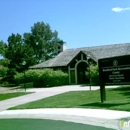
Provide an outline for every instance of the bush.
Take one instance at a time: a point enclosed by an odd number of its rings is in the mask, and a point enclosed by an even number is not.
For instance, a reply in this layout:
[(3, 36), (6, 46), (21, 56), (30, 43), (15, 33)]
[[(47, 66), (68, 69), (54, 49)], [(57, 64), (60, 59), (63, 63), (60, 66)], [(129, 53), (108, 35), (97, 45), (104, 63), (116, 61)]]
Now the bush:
[(68, 83), (68, 74), (65, 73), (60, 70), (55, 71), (52, 69), (35, 69), (33, 70), (29, 70), (25, 72), (25, 80), (24, 78), (24, 74), (22, 73), (17, 73), (15, 76), (15, 80), (17, 84), (17, 85), (22, 84), (25, 82), (27, 83), (32, 82), (33, 82), (34, 87), (48, 87), (46, 86), (50, 87), (54, 86), (67, 85)]
[(86, 73), (87, 78), (90, 78), (91, 82), (91, 85), (99, 85), (100, 84), (100, 80), (99, 75), (98, 65), (95, 65), (91, 64), (90, 67), (90, 76), (89, 73), (89, 69)]

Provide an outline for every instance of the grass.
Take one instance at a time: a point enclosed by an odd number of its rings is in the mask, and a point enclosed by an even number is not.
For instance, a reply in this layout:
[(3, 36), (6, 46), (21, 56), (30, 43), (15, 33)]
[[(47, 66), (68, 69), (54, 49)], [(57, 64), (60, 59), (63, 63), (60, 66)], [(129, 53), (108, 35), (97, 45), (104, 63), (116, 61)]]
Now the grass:
[(125, 111), (130, 111), (130, 86), (123, 86), (116, 88), (106, 89), (106, 101), (103, 103), (101, 103), (100, 98), (100, 90), (90, 91), (79, 91), (69, 92), (62, 94), (61, 94), (47, 98), (39, 100), (25, 104), (21, 105), (11, 108), (9, 109), (25, 109), (42, 108), (94, 108), (99, 109), (97, 108), (104, 109), (120, 110)]
[(23, 92), (17, 92), (13, 93), (10, 93), (0, 94), (0, 101), (5, 100), (12, 98), (18, 97), (21, 96), (28, 94), (30, 94), (30, 92), (25, 92), (27, 93)]

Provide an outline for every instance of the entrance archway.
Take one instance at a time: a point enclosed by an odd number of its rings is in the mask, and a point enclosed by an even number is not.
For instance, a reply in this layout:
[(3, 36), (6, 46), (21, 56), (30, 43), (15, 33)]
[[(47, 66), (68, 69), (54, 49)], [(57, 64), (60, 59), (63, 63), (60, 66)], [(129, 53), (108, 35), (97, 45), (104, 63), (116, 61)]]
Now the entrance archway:
[(77, 66), (77, 83), (80, 84), (85, 84), (89, 82), (89, 78), (88, 80), (85, 74), (86, 70), (87, 72), (87, 68), (88, 66), (86, 62), (80, 62)]

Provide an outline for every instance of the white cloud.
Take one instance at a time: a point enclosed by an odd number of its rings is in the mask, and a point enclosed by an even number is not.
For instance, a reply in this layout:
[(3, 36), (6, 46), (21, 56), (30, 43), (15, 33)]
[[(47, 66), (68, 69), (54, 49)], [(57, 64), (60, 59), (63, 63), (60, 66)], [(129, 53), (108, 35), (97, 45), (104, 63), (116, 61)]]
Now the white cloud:
[(120, 12), (130, 10), (130, 7), (125, 8), (115, 7), (116, 8), (112, 8), (112, 11), (116, 12)]

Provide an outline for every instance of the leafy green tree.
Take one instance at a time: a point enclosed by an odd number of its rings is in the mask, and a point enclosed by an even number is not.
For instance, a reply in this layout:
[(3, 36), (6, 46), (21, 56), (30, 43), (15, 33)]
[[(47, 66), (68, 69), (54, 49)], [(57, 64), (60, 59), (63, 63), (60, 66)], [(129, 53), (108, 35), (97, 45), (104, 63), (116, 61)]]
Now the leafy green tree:
[(5, 55), (6, 44), (1, 40), (0, 43), (0, 56), (4, 57)]
[(2, 77), (6, 76), (8, 68), (0, 65), (0, 77)]
[(33, 49), (33, 57), (36, 61), (36, 63), (40, 63), (41, 62), (49, 59), (56, 56), (57, 54), (58, 42), (60, 39), (58, 37), (58, 32), (56, 31), (53, 32), (51, 29), (49, 24), (45, 24), (44, 22), (37, 22), (37, 24), (36, 22), (32, 28), (31, 26), (31, 32), (29, 33), (24, 33), (24, 40), (25, 44), (26, 44)]
[(0, 59), (0, 65), (6, 67), (8, 67), (9, 61), (8, 59)]
[[(12, 34), (12, 35), (8, 37), (8, 44), (4, 44), (3, 42), (0, 42), (1, 47), (0, 50), (0, 54), (2, 55), (9, 60), (7, 75), (7, 78), (9, 82), (12, 82), (17, 71), (18, 72), (22, 72), (23, 70), (28, 68), (29, 66), (34, 65), (41, 62), (49, 59), (56, 56), (58, 51), (58, 44), (63, 44), (63, 41), (58, 38), (58, 34), (57, 31), (55, 31), (53, 32), (50, 27), (49, 24), (45, 24), (44, 22), (36, 22), (32, 28), (31, 26), (31, 32), (29, 33), (24, 33), (23, 37), (19, 34)], [(22, 66), (23, 61), (27, 62), (26, 63), (26, 65)]]
[(19, 34), (12, 34), (12, 35), (8, 37), (8, 44), (6, 46), (5, 55), (5, 59), (6, 57), (9, 61), (7, 75), (5, 79), (9, 81), (9, 82), (13, 82), (14, 76), (16, 73), (17, 72), (21, 72), (23, 71), (23, 67), (22, 62), (26, 59), (25, 56), (26, 52), (28, 48), (25, 46), (21, 35)]
[(13, 34), (12, 35), (8, 37), (8, 41), (7, 48), (5, 52), (5, 56), (8, 60), (9, 59), (10, 62), (8, 66), (10, 68), (15, 68), (18, 72), (20, 68), (19, 69), (20, 64), (21, 66), (22, 60), (24, 57), (23, 53), (24, 54), (23, 50), (24, 52), (23, 47), (23, 43), (22, 38), (20, 34), (15, 34), (17, 35)]
[(13, 35), (9, 36), (8, 41), (7, 48), (6, 46), (5, 56), (10, 62), (8, 66), (9, 68), (13, 68), (14, 69), (18, 72), (19, 72), (23, 71), (23, 67), (22, 62), (25, 61), (26, 61), (26, 67), (27, 67), (34, 64), (33, 62), (32, 55), (33, 54), (31, 48), (25, 44), (24, 45), (24, 41), (21, 35), (19, 34), (11, 34)]
[(9, 61), (6, 59), (0, 59), (0, 77), (5, 77), (7, 72), (8, 68)]

